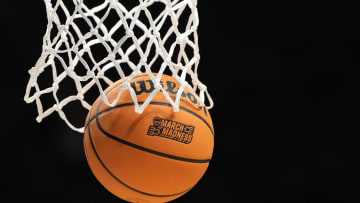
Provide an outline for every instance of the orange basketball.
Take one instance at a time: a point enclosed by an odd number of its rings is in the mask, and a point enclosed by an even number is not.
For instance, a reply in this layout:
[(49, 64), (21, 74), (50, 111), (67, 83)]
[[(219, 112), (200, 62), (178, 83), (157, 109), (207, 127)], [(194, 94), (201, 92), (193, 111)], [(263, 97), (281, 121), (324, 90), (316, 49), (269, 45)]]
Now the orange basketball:
[[(131, 202), (166, 202), (182, 196), (194, 187), (204, 174), (207, 169), (212, 156), (214, 144), (214, 133), (212, 121), (209, 113), (206, 108), (200, 106), (195, 96), (185, 89), (181, 99), (179, 112), (174, 112), (173, 108), (163, 94), (159, 91), (141, 115), (136, 113), (133, 101), (128, 90), (122, 94), (117, 104), (113, 107), (106, 105), (99, 96), (88, 115), (85, 125), (84, 145), (86, 155), (90, 168), (98, 180), (105, 188), (118, 197)], [(147, 74), (139, 74), (130, 83), (136, 91), (138, 101), (141, 105), (148, 97), (154, 88), (154, 84)], [(175, 78), (163, 74), (161, 84), (171, 97), (175, 97), (180, 85)], [(111, 102), (115, 100), (122, 85), (122, 81), (118, 81), (106, 89), (105, 93)]]

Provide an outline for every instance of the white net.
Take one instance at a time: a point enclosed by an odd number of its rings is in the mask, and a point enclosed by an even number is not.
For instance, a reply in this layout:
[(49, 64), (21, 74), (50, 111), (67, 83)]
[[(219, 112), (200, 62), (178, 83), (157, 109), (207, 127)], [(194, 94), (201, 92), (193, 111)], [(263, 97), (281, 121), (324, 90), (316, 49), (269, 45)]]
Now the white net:
[[(173, 107), (175, 112), (179, 110), (179, 102), (185, 87), (195, 94), (201, 106), (207, 104), (207, 108), (211, 108), (213, 103), (205, 85), (199, 81), (197, 73), (200, 57), (199, 53), (197, 29), (199, 24), (199, 20), (197, 8), (197, 0), (104, 0), (100, 1), (80, 0), (44, 0), (46, 6), (48, 22), (47, 30), (43, 40), (43, 46), (42, 53), (35, 66), (29, 70), (30, 77), (25, 96), (25, 101), (29, 103), (36, 102), (38, 113), (37, 122), (39, 122), (56, 111), (71, 129), (83, 133), (83, 126), (76, 126), (68, 119), (71, 113), (64, 110), (66, 106), (75, 101), (80, 102), (82, 108), (90, 110), (92, 101), (87, 100), (87, 94), (95, 88), (102, 97), (106, 104), (115, 105), (117, 101), (110, 104), (103, 91), (108, 86), (119, 79), (123, 79), (123, 87), (119, 94), (118, 99), (125, 90), (129, 90), (134, 101), (136, 113), (142, 113), (155, 95), (161, 92)], [(136, 99), (136, 95), (129, 82), (135, 75), (144, 72), (148, 74), (155, 84), (154, 89), (147, 100), (140, 106)], [(166, 91), (161, 91), (163, 87), (159, 84), (163, 73), (170, 74), (178, 80), (181, 86), (177, 91), (176, 99), (172, 100)], [(52, 96), (53, 104), (46, 108), (43, 101), (46, 96)], [(46, 82), (42, 82), (41, 75), (46, 75)], [(155, 77), (154, 72), (158, 73)]]

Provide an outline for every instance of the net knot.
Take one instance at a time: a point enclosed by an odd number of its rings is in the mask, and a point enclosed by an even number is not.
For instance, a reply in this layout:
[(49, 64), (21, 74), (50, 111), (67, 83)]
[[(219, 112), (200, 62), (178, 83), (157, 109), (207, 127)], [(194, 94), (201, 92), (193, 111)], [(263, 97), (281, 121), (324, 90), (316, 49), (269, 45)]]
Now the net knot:
[(200, 60), (201, 57), (199, 53), (195, 53), (194, 56), (195, 54), (194, 58), (197, 60)]
[(154, 85), (156, 90), (161, 90), (163, 86), (158, 82), (156, 80), (156, 83)]
[(87, 76), (91, 78), (95, 78), (95, 73), (89, 70), (87, 72)]
[(187, 42), (189, 40), (187, 35), (183, 34), (181, 34), (176, 38), (178, 39), (176, 39), (178, 44), (183, 44)]
[(141, 2), (139, 6), (140, 10), (145, 10), (147, 7), (144, 2)]
[(54, 104), (53, 107), (54, 110), (58, 112), (62, 110), (62, 105), (60, 104)]
[(115, 53), (109, 53), (108, 58), (109, 60), (114, 61), (116, 60), (116, 56)]
[(165, 10), (168, 15), (172, 15), (170, 14), (173, 13), (173, 9), (171, 5), (172, 4), (167, 4)]
[(132, 89), (131, 84), (129, 82), (125, 82), (124, 88), (127, 89)]
[(129, 59), (128, 55), (124, 55), (123, 57), (122, 55), (122, 60), (125, 61), (129, 61)]
[(112, 41), (112, 39), (110, 35), (105, 35), (104, 38), (105, 41), (110, 42)]
[(83, 96), (82, 92), (80, 92), (77, 94), (77, 98), (80, 98), (78, 99), (83, 100), (84, 98), (84, 94)]
[(59, 89), (59, 85), (57, 81), (54, 81), (52, 85), (53, 88), (55, 92)]
[(40, 73), (39, 69), (35, 68), (37, 67), (32, 67), (32, 68), (28, 70), (29, 75), (34, 76), (32, 75), (36, 75)]
[(199, 82), (198, 86), (201, 91), (207, 91), (207, 86)]
[(99, 79), (103, 79), (104, 77), (105, 76), (103, 71), (100, 71), (97, 75)]
[(164, 61), (166, 64), (171, 64), (172, 62), (171, 57), (169, 56), (165, 58)]
[(116, 8), (117, 6), (118, 1), (117, 3), (118, 0), (109, 0), (110, 4), (111, 9), (112, 8)]
[(61, 30), (61, 38), (63, 41), (67, 41), (68, 39), (67, 34), (67, 30), (65, 25), (60, 25), (59, 30)]
[(160, 32), (157, 30), (152, 30), (152, 34), (155, 38), (160, 39), (161, 37)]
[(90, 52), (91, 51), (89, 45), (88, 44), (84, 44), (83, 47), (83, 51), (86, 52)]
[(147, 59), (145, 58), (141, 58), (139, 62), (139, 63), (141, 66), (145, 66), (147, 63)]
[(126, 35), (132, 38), (136, 36), (135, 35), (133, 31), (131, 30), (127, 30), (126, 33)]

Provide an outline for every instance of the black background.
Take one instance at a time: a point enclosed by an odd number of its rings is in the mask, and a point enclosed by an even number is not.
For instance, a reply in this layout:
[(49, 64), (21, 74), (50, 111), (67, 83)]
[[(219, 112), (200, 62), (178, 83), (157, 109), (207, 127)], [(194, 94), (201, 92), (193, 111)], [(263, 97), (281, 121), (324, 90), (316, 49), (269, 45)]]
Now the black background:
[[(345, 100), (344, 93), (350, 73), (345, 70), (359, 68), (359, 13), (354, 5), (301, 5), (247, 4), (224, 1), (199, 1), (200, 25), (199, 32), (201, 53), (200, 78), (208, 87), (215, 102), (215, 108), (211, 110), (216, 134), (214, 156), (207, 172), (195, 188), (174, 202), (329, 202), (360, 202), (359, 189), (359, 143), (356, 138), (358, 134), (346, 131)], [(5, 202), (28, 202), (32, 200), (45, 200), (51, 202), (119, 202), (119, 199), (107, 192), (97, 181), (88, 167), (83, 149), (82, 135), (71, 131), (57, 115), (50, 116), (39, 125), (35, 120), (37, 113), (35, 104), (27, 105), (23, 100), (28, 77), (27, 70), (34, 65), (41, 52), (42, 37), (45, 32), (47, 22), (45, 8), (42, 1), (2, 1), (0, 21), (1, 33), (1, 115), (2, 119), (0, 176), (1, 198)]]

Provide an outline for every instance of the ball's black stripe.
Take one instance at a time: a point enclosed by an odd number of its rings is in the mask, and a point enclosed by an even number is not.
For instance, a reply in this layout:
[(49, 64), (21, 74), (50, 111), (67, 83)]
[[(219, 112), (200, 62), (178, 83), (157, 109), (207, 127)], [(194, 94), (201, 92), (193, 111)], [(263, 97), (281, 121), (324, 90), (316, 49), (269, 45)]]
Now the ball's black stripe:
[[(143, 151), (157, 155), (168, 158), (180, 161), (195, 163), (206, 163), (210, 162), (211, 159), (193, 159), (181, 157), (176, 156), (157, 151), (150, 149), (144, 147), (127, 141), (113, 135), (105, 131), (102, 127), (99, 121), (99, 113), (97, 113), (95, 117), (96, 121), (100, 131), (109, 138), (121, 143)], [(116, 108), (120, 108), (126, 106), (128, 106), (132, 103), (127, 103), (125, 104), (120, 105)], [(114, 107), (112, 108), (107, 110), (106, 112), (108, 112), (115, 108)], [(99, 111), (101, 104), (100, 104), (97, 110), (98, 111)]]
[[(93, 150), (97, 158), (105, 170), (117, 181), (121, 184), (130, 189), (141, 194), (156, 197), (167, 197), (176, 196), (187, 192), (191, 189), (188, 189), (182, 192), (174, 194), (165, 195), (153, 194), (141, 191), (135, 188), (130, 186), (121, 180), (112, 173), (106, 166), (100, 157), (96, 150), (93, 142), (90, 127), (91, 129), (90, 124), (92, 122), (89, 122), (88, 127), (87, 125), (89, 136), (90, 142)], [(89, 115), (89, 117), (91, 113), (90, 111)]]

